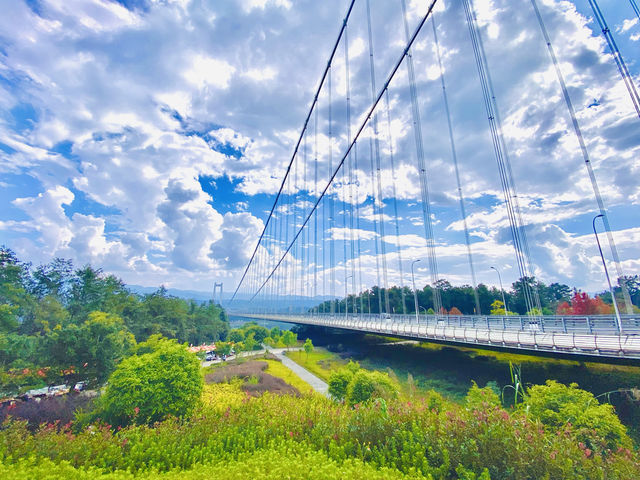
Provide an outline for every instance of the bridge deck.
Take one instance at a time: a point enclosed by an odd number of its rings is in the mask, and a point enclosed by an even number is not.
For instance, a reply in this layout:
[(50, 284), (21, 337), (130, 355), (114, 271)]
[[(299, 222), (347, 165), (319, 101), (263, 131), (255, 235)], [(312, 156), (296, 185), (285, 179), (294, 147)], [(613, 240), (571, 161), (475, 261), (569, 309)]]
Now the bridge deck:
[(452, 343), (489, 346), (532, 351), (546, 351), (561, 355), (581, 355), (616, 358), (640, 359), (640, 316), (626, 315), (622, 317), (622, 334), (618, 330), (616, 319), (612, 316), (519, 317), (513, 316), (449, 316), (421, 315), (417, 320), (415, 315), (386, 315), (351, 314), (347, 315), (262, 313), (264, 314), (242, 314), (251, 318), (336, 328)]

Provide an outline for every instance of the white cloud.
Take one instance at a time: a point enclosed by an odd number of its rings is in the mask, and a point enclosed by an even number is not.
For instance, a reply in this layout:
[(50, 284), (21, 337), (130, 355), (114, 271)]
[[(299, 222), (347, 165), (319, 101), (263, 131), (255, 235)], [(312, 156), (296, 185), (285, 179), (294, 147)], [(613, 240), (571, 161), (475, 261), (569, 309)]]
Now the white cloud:
[[(150, 2), (146, 9), (128, 10), (116, 2), (104, 0), (39, 1), (38, 14), (22, 1), (5, 2), (0, 28), (4, 48), (0, 71), (12, 84), (0, 86), (0, 143), (0, 182), (18, 186), (20, 174), (30, 178), (12, 206), (32, 217), (28, 223), (9, 216), (0, 218), (2, 232), (11, 232), (27, 257), (55, 252), (116, 269), (128, 279), (195, 287), (219, 277), (231, 282), (237, 279), (270, 200), (277, 191), (345, 7), (338, 0), (302, 5), (285, 0), (257, 0), (237, 2)], [(544, 275), (586, 285), (598, 269), (592, 252), (574, 246), (580, 235), (573, 219), (593, 209), (591, 188), (558, 84), (531, 11), (506, 0), (476, 2), (525, 222), (531, 226), (534, 261)], [(546, 0), (540, 4), (559, 57), (605, 200), (613, 213), (637, 207), (640, 202), (637, 120), (604, 42), (580, 3)], [(480, 271), (497, 260), (513, 263), (508, 236), (502, 234), (509, 222), (499, 202), (502, 194), (460, 3), (438, 1), (437, 20), (459, 164)], [(456, 185), (430, 25), (426, 26), (414, 51), (426, 167), (443, 275), (464, 279), (465, 247), (461, 241)], [(401, 246), (417, 255), (424, 255), (417, 163), (407, 74), (404, 65), (390, 87), (390, 145), (385, 102), (378, 109), (381, 176), (387, 244), (394, 245), (393, 186), (400, 206)], [(326, 184), (330, 151), (334, 167), (347, 145), (343, 48), (332, 71), (332, 143), (329, 139), (327, 88), (321, 94), (319, 123), (312, 117), (305, 143), (309, 159), (318, 156), (319, 190)], [(363, 240), (375, 219), (371, 199), (378, 180), (369, 172), (375, 155), (372, 129), (366, 128), (352, 157), (353, 183), (341, 177), (329, 194), (360, 207)], [(379, 2), (372, 10), (377, 87), (402, 50), (404, 33), (398, 4)], [(368, 40), (364, 20), (356, 15), (349, 27), (352, 134), (370, 103)], [(209, 196), (198, 182), (203, 176), (214, 181), (226, 175), (235, 185), (235, 192)], [(632, 44), (637, 22), (620, 20), (621, 48)], [(34, 113), (21, 126), (13, 125), (12, 108), (31, 104)], [(640, 255), (632, 243), (625, 243), (623, 264), (636, 269)], [(411, 30), (426, 7), (425, 2), (410, 1), (408, 18)], [(297, 187), (313, 190), (311, 169)], [(334, 230), (335, 238), (350, 238), (347, 231)], [(306, 211), (316, 192), (299, 205)], [(394, 151), (395, 182), (388, 157)], [(504, 276), (516, 276), (512, 266)]]
[(264, 9), (270, 6), (281, 7), (285, 9), (289, 9), (293, 6), (289, 0), (241, 0), (242, 7), (246, 12), (250, 12), (255, 9)]
[(236, 69), (225, 61), (200, 54), (197, 54), (192, 57), (190, 66), (183, 74), (184, 78), (190, 83), (199, 88), (203, 88), (209, 85), (220, 88), (225, 89), (229, 86), (229, 82)]
[(247, 77), (256, 82), (262, 82), (272, 80), (277, 76), (277, 72), (274, 68), (270, 67), (266, 67), (261, 69), (257, 68), (252, 68), (242, 74)]

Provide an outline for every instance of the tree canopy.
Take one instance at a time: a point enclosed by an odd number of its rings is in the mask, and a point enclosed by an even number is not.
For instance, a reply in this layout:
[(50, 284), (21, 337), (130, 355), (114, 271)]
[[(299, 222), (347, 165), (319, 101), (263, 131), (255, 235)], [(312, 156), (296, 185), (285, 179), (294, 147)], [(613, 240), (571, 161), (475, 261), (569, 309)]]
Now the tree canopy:
[(199, 344), (226, 340), (230, 328), (224, 310), (212, 302), (200, 303), (171, 296), (162, 287), (149, 295), (138, 295), (129, 290), (121, 279), (88, 265), (76, 269), (70, 260), (57, 258), (48, 264), (35, 267), (22, 261), (8, 248), (0, 247), (0, 362), (3, 372), (0, 378), (0, 395), (12, 395), (30, 388), (36, 388), (49, 384), (84, 380), (93, 385), (103, 384), (122, 359), (131, 352), (137, 342), (143, 342), (153, 335), (159, 334), (182, 343)]
[[(592, 314), (612, 313), (613, 309), (610, 292), (598, 293), (593, 299), (587, 294), (567, 285), (554, 282), (548, 285), (534, 277), (525, 277), (514, 282), (509, 290), (502, 291), (494, 287), (489, 287), (481, 283), (476, 289), (481, 311), (477, 313), (473, 286), (467, 285), (455, 286), (445, 279), (438, 280), (435, 285), (440, 291), (442, 306), (441, 314), (456, 315), (463, 314), (467, 315), (479, 313), (497, 315), (504, 315), (503, 295), (509, 311), (507, 314), (523, 315), (527, 314), (525, 295), (526, 286), (538, 292), (543, 315), (564, 314), (584, 314), (585, 309)], [(375, 286), (356, 295), (350, 295), (346, 299), (327, 300), (312, 308), (312, 312), (327, 313), (344, 313), (347, 308), (351, 312), (378, 313), (386, 311), (386, 297), (384, 289)], [(387, 289), (389, 300), (389, 312), (415, 314), (414, 291), (407, 287), (392, 286)], [(619, 285), (614, 288), (617, 304), (622, 304), (622, 291), (620, 285), (627, 285), (634, 306), (640, 309), (640, 275), (619, 278)], [(418, 301), (418, 309), (422, 312), (434, 313), (433, 293), (435, 288), (431, 285), (426, 285), (421, 289), (417, 289), (415, 293)], [(593, 305), (589, 304), (588, 300), (598, 303)], [(578, 305), (574, 313), (573, 305)], [(496, 301), (501, 303), (497, 307)]]

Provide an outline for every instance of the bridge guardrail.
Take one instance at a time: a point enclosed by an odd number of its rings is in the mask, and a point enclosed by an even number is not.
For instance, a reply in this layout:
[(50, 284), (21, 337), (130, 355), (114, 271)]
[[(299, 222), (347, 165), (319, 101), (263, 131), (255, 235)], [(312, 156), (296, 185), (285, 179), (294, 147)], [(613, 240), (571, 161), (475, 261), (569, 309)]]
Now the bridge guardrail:
[(526, 316), (420, 315), (417, 320), (415, 315), (343, 314), (321, 314), (316, 313), (298, 314), (276, 313), (243, 314), (255, 318), (314, 325), (402, 336), (426, 340), (430, 339), (475, 345), (480, 344), (530, 350), (541, 350), (565, 353), (578, 353), (598, 356), (640, 358), (640, 315), (622, 315), (622, 334), (618, 330), (617, 320), (613, 315), (591, 316), (548, 316), (530, 317)]

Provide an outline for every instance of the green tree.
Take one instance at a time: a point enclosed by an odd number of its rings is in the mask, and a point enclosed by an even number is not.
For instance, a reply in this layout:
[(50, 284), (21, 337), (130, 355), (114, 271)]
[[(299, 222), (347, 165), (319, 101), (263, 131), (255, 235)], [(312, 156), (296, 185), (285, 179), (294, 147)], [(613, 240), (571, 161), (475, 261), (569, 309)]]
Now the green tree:
[(246, 351), (250, 351), (256, 349), (256, 347), (260, 348), (260, 343), (255, 340), (254, 336), (254, 332), (248, 334), (245, 339), (244, 342), (244, 347)]
[(114, 370), (118, 362), (127, 355), (135, 344), (135, 338), (125, 327), (123, 321), (119, 316), (102, 312), (90, 312), (87, 321), (80, 325), (72, 324), (58, 325), (47, 334), (43, 341), (43, 353), (48, 362), (62, 371), (66, 371), (66, 381), (88, 380), (92, 385), (101, 385)]
[(216, 345), (216, 353), (219, 355), (229, 355), (230, 352), (232, 347), (232, 344), (228, 342), (217, 342)]
[(255, 339), (258, 343), (262, 343), (267, 336), (269, 336), (269, 330), (262, 326), (257, 325), (253, 324), (255, 325), (250, 325), (244, 329), (245, 335), (246, 336), (253, 334)]
[(105, 275), (101, 269), (95, 269), (88, 264), (75, 272), (70, 292), (68, 309), (72, 318), (78, 323), (84, 320), (91, 311), (99, 311), (120, 314), (126, 299), (130, 294), (121, 280), (112, 275)]
[(314, 347), (312, 343), (311, 339), (307, 338), (304, 343), (303, 347), (306, 354), (306, 358), (308, 362), (308, 357), (310, 353), (314, 350)]
[(241, 342), (244, 340), (245, 336), (243, 331), (239, 329), (234, 329), (230, 331), (229, 336), (228, 338), (230, 342), (236, 343)]
[(126, 328), (123, 321), (119, 316), (102, 312), (91, 312), (86, 322), (80, 327), (76, 349), (78, 370), (82, 380), (87, 380), (96, 385), (102, 384), (115, 369), (118, 362), (128, 354), (135, 345), (135, 338)]
[(133, 355), (123, 360), (110, 377), (106, 391), (99, 401), (95, 416), (114, 426), (124, 426), (130, 424), (149, 424), (160, 421), (169, 416), (187, 417), (192, 413), (200, 398), (203, 386), (203, 380), (199, 361), (195, 354), (188, 352), (185, 346), (173, 340), (156, 337), (148, 343), (141, 344), (137, 355)]
[(501, 300), (495, 300), (491, 305), (490, 315), (497, 315), (501, 316), (508, 315), (512, 312), (506, 312), (504, 304)]
[(282, 330), (281, 329), (277, 327), (273, 327), (270, 331), (269, 336), (274, 339), (278, 339), (282, 334)]
[(19, 324), (16, 314), (18, 307), (13, 306), (6, 304), (0, 304), (0, 332), (6, 333), (15, 331)]
[(36, 268), (32, 275), (32, 281), (31, 291), (39, 298), (50, 296), (54, 298), (64, 305), (68, 302), (70, 292), (73, 282), (73, 265), (71, 260), (67, 260), (60, 258), (56, 258), (47, 265), (41, 265)]
[(297, 335), (293, 332), (291, 330), (287, 330), (282, 336), (282, 340), (284, 344), (287, 348), (289, 348), (293, 346), (297, 343)]

